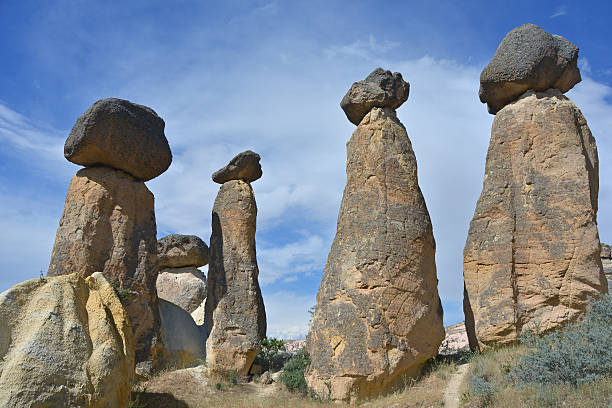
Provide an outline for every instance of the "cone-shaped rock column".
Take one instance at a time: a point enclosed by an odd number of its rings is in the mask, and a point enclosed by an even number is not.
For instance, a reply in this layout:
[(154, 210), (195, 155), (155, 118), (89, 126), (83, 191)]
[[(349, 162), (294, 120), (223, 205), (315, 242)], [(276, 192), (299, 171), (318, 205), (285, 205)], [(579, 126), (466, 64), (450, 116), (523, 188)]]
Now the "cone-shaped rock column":
[(131, 321), (137, 362), (153, 361), (154, 365), (159, 361), (157, 354), (161, 351), (160, 324), (155, 284), (158, 271), (154, 197), (143, 182), (162, 173), (168, 167), (172, 157), (164, 132), (164, 122), (152, 109), (124, 100), (111, 98), (98, 101), (79, 118), (66, 142), (65, 157), (74, 163), (94, 166), (80, 170), (71, 181), (51, 257), (48, 276), (55, 276), (76, 273), (86, 277), (99, 270), (118, 291)]
[[(438, 295), (435, 260), (435, 245), (430, 218), (417, 179), (417, 162), (406, 131), (393, 110), (408, 98), (408, 86), (399, 73), (392, 74), (379, 68), (363, 81), (355, 83), (341, 104), (348, 118), (359, 125), (347, 145), (347, 181), (338, 218), (337, 232), (324, 270), (307, 344), (312, 361), (307, 377), (308, 384), (320, 397), (349, 401), (386, 392), (403, 383), (406, 377), (415, 375), (426, 361), (435, 355), (444, 337), (441, 302)], [(365, 104), (361, 110), (356, 104)]]
[(250, 182), (257, 180), (262, 174), (258, 155), (250, 151), (246, 151), (235, 157), (230, 164), (213, 175), (213, 180), (222, 184), (214, 204), (212, 215), (212, 232), (210, 242), (210, 259), (208, 277), (208, 293), (205, 306), (205, 325), (208, 336), (206, 346), (206, 356), (208, 367), (214, 371), (225, 372), (234, 371), (240, 375), (247, 375), (261, 343), (266, 334), (266, 319), (263, 301), (258, 281), (258, 269), (256, 257), (255, 239), (257, 207)]
[[(600, 247), (596, 220), (598, 188), (598, 161), (595, 141), (580, 110), (563, 93), (581, 79), (576, 64), (578, 48), (561, 37), (552, 36), (540, 28), (529, 24), (511, 31), (502, 42), (491, 63), (481, 75), (481, 99), (496, 111), (486, 163), (483, 189), (471, 223), (464, 252), (464, 265), (466, 326), (472, 349), (515, 342), (526, 327), (546, 332), (577, 318), (584, 312), (588, 297), (607, 291), (600, 258)], [(542, 85), (555, 87), (542, 92), (520, 91), (507, 102), (497, 97), (518, 84), (537, 90)], [(491, 80), (491, 65), (495, 66), (497, 82)], [(568, 55), (551, 60), (550, 55), (561, 55), (561, 51)], [(545, 68), (555, 62), (558, 66)], [(499, 89), (493, 89), (493, 81)]]

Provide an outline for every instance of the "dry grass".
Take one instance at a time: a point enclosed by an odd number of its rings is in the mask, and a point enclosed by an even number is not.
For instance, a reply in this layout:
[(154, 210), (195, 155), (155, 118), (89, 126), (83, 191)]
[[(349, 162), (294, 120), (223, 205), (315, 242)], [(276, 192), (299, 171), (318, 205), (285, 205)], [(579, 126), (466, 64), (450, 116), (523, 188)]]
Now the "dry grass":
[[(227, 378), (209, 378), (202, 367), (190, 369), (165, 372), (148, 381), (136, 386), (131, 408), (141, 408), (164, 407), (175, 408), (234, 407), (256, 408), (273, 407), (301, 408), (312, 407), (322, 408), (327, 407), (339, 407), (335, 403), (316, 400), (305, 395), (290, 392), (282, 384), (264, 385), (251, 382), (232, 385)], [(421, 379), (408, 382), (404, 389), (380, 398), (359, 402), (359, 406), (368, 408), (409, 407), (444, 407), (443, 394), (449, 379), (456, 369), (456, 364), (451, 359), (437, 360), (429, 365)], [(219, 382), (221, 389), (216, 388)]]
[[(469, 371), (461, 390), (463, 404), (463, 408), (531, 408), (566, 407), (579, 408), (612, 407), (612, 378), (606, 378), (576, 387), (569, 385), (555, 385), (522, 387), (518, 388), (508, 380), (507, 374), (520, 356), (528, 350), (523, 346), (512, 346), (495, 350), (490, 350), (475, 356), (471, 359)], [(483, 378), (492, 385), (490, 397), (477, 396), (469, 383), (472, 376)]]

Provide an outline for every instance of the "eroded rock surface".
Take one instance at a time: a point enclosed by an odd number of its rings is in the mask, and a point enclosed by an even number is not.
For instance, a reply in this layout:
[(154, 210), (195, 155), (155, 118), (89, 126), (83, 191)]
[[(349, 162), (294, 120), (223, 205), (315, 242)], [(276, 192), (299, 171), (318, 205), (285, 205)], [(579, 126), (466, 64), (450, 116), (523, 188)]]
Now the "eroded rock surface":
[(155, 359), (159, 345), (159, 318), (155, 285), (157, 276), (156, 229), (153, 195), (143, 182), (122, 171), (106, 167), (93, 167), (80, 170), (71, 181), (67, 195), (63, 214), (57, 232), (47, 276), (56, 276), (77, 273), (86, 277), (97, 271), (102, 272), (106, 278), (118, 291), (132, 323), (137, 362)]
[(158, 297), (166, 300), (180, 307), (190, 313), (194, 312), (202, 303), (205, 299), (207, 295), (207, 283), (205, 275), (195, 267), (184, 267), (182, 268), (167, 268), (160, 271), (156, 283)]
[(247, 151), (240, 153), (233, 158), (228, 165), (212, 174), (212, 178), (214, 182), (222, 184), (232, 180), (241, 180), (250, 183), (262, 177), (262, 171), (260, 163), (260, 157), (257, 153), (247, 150)]
[(508, 103), (513, 101), (528, 90), (539, 91), (545, 91), (553, 87), (564, 93), (570, 90), (581, 78), (577, 63), (579, 48), (561, 36), (552, 35), (536, 25), (526, 24), (512, 30), (505, 36), (489, 64), (481, 73), (479, 97), (482, 102), (487, 104), (490, 113), (495, 114)]
[(435, 245), (430, 218), (417, 179), (417, 163), (408, 135), (392, 109), (373, 108), (363, 119), (347, 144), (347, 181), (338, 218), (337, 231), (324, 271), (306, 347), (312, 359), (307, 378), (308, 385), (321, 397), (336, 400), (352, 401), (387, 392), (403, 384), (406, 377), (416, 375), (427, 360), (435, 355), (444, 337), (441, 302), (438, 295), (435, 260)]
[(108, 98), (96, 102), (85, 112), (78, 119), (65, 143), (64, 154), (67, 160), (87, 167), (100, 165), (109, 166), (126, 172), (141, 180), (146, 181), (158, 176), (168, 169), (172, 160), (172, 155), (164, 132), (165, 122), (151, 108), (124, 100), (115, 98)]
[(356, 125), (360, 123), (366, 114), (374, 107), (382, 108), (387, 107), (392, 109), (396, 109), (406, 101), (409, 95), (409, 90), (410, 86), (408, 82), (404, 81), (400, 72), (392, 73), (381, 68), (377, 68), (363, 80), (353, 84), (347, 93), (343, 98), (340, 104), (350, 122)]
[(609, 292), (612, 288), (612, 251), (610, 246), (602, 243), (601, 246), (601, 259), (605, 276), (606, 276), (608, 287)]
[(258, 281), (258, 270), (255, 245), (256, 217), (257, 209), (251, 185), (241, 180), (233, 180), (222, 184), (214, 204), (212, 216), (212, 233), (210, 241), (210, 260), (208, 276), (208, 294), (205, 307), (205, 325), (208, 335), (206, 350), (208, 367), (215, 371), (234, 371), (240, 375), (246, 375), (259, 349), (262, 340), (266, 334), (266, 319), (264, 306)]
[(546, 332), (577, 318), (586, 310), (587, 298), (607, 291), (600, 256), (600, 248), (596, 220), (598, 192), (598, 159), (595, 141), (580, 110), (558, 90), (552, 89), (546, 92), (528, 92), (499, 111), (493, 123), (491, 139), (487, 156), (483, 189), (471, 222), (464, 253), (464, 264), (466, 324), (472, 347), (484, 347), (514, 342), (527, 326)]
[(209, 260), (209, 249), (205, 242), (195, 235), (188, 235), (172, 234), (158, 240), (157, 245), (158, 261), (160, 270), (167, 268), (198, 267), (207, 265)]
[(101, 273), (95, 273), (86, 279), (77, 274), (43, 279), (34, 279), (18, 284), (0, 295), (0, 407), (79, 407), (98, 408), (127, 407), (134, 376), (134, 353), (129, 319), (114, 290)]
[(177, 305), (163, 299), (159, 299), (159, 310), (161, 321), (161, 332), (164, 345), (167, 351), (166, 364), (171, 367), (182, 368), (196, 365), (205, 359), (205, 339), (201, 331), (187, 311)]

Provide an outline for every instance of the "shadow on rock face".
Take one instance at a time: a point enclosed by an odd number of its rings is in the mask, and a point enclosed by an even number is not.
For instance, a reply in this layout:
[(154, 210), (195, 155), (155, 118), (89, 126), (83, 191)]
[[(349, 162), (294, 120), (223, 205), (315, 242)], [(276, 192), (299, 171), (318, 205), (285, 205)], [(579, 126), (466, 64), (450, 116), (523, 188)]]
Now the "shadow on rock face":
[(190, 408), (184, 401), (175, 399), (171, 394), (167, 393), (160, 393), (138, 392), (132, 392), (132, 401), (138, 402), (138, 406), (142, 406), (148, 408), (155, 408), (159, 407), (170, 408)]

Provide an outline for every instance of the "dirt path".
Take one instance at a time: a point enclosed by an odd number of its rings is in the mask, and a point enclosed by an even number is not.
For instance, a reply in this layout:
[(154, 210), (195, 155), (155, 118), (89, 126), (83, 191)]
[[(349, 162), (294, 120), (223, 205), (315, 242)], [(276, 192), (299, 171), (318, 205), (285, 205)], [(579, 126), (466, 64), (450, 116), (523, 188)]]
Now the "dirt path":
[(460, 408), (460, 397), (459, 390), (462, 382), (467, 373), (470, 364), (462, 364), (457, 367), (457, 371), (453, 373), (444, 394), (444, 408)]

